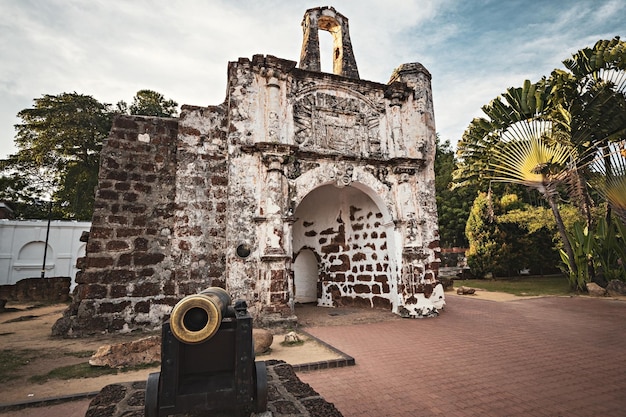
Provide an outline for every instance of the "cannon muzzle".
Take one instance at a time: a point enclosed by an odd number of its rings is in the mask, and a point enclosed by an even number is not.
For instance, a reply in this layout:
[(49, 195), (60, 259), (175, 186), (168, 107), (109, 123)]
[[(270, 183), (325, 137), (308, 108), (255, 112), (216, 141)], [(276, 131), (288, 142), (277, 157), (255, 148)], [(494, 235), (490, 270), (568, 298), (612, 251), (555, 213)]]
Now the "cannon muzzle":
[(198, 344), (210, 339), (218, 330), (229, 305), (231, 304), (231, 297), (224, 289), (217, 287), (211, 287), (197, 294), (187, 296), (178, 302), (172, 310), (170, 318), (170, 323), (172, 334), (181, 342), (188, 344)]

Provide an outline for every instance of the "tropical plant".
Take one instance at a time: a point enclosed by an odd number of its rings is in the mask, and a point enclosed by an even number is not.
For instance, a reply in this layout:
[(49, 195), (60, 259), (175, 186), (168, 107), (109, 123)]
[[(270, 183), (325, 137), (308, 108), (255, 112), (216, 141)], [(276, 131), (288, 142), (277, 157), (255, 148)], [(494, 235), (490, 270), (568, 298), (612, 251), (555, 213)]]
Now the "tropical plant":
[(474, 119), (458, 144), (458, 152), (461, 162), (455, 174), (456, 178), (466, 181), (482, 177), (492, 181), (506, 182), (519, 184), (538, 190), (547, 201), (554, 215), (566, 254), (570, 257), (574, 256), (558, 207), (558, 186), (567, 178), (567, 167), (569, 162), (577, 157), (575, 148), (556, 141), (548, 141), (553, 132), (553, 125), (545, 113), (547, 98), (545, 79), (535, 85), (526, 80), (522, 88), (510, 88), (500, 97), (493, 100), (481, 109), (489, 118)]
[[(589, 274), (590, 270), (596, 271), (595, 281), (605, 286), (610, 281), (614, 279), (626, 281), (626, 266), (623, 261), (626, 257), (626, 227), (620, 221), (608, 222), (602, 218), (598, 220), (596, 229), (591, 229), (579, 222), (575, 223), (570, 237), (574, 250), (575, 257), (570, 258), (561, 250), (561, 256), (564, 264), (568, 266), (568, 272), (570, 276), (570, 284), (573, 289), (580, 289), (585, 288), (585, 284), (591, 280)], [(571, 274), (572, 268), (571, 263), (577, 263), (576, 276)], [(590, 264), (593, 268), (587, 268)]]
[(588, 266), (593, 262), (593, 247), (594, 243), (593, 232), (590, 233), (589, 228), (580, 223), (575, 223), (572, 234), (568, 239), (571, 243), (572, 251), (571, 255), (561, 250), (560, 253), (563, 263), (568, 268), (563, 272), (567, 273), (570, 284), (570, 288), (574, 290), (584, 290), (586, 282), (590, 282), (589, 275), (589, 270)]
[(600, 270), (602, 275), (603, 281), (607, 282), (616, 279), (626, 281), (626, 225), (618, 220), (613, 222), (609, 223), (604, 219), (600, 219), (595, 230), (594, 251), (594, 259), (597, 263), (596, 270)]
[(611, 143), (601, 150), (602, 154), (602, 158), (596, 158), (589, 166), (589, 184), (609, 205), (618, 218), (619, 217), (623, 223), (626, 223), (626, 140), (619, 143)]
[[(474, 119), (464, 134), (458, 146), (459, 167), (454, 175), (458, 185), (463, 185), (469, 182), (500, 181), (521, 184), (539, 191), (548, 203), (554, 215), (563, 244), (564, 260), (568, 266), (571, 280), (578, 289), (585, 289), (580, 284), (580, 276), (586, 277), (586, 273), (578, 270), (582, 266), (577, 250), (585, 244), (582, 235), (575, 233), (573, 237), (583, 239), (573, 245), (560, 216), (559, 205), (562, 187), (567, 186), (568, 195), (585, 216), (588, 229), (592, 226), (593, 218), (591, 214), (593, 203), (589, 189), (590, 167), (594, 161), (601, 161), (604, 175), (597, 175), (601, 170), (595, 169), (596, 177), (613, 179), (615, 163), (610, 162), (608, 147), (626, 137), (626, 98), (624, 94), (626, 55), (626, 49), (623, 42), (616, 38), (611, 41), (600, 41), (592, 48), (585, 48), (565, 62), (570, 71), (555, 70), (549, 79), (545, 78), (534, 84), (527, 80), (521, 88), (511, 88), (482, 108), (487, 117)], [(600, 195), (609, 196), (608, 188), (604, 188)]]

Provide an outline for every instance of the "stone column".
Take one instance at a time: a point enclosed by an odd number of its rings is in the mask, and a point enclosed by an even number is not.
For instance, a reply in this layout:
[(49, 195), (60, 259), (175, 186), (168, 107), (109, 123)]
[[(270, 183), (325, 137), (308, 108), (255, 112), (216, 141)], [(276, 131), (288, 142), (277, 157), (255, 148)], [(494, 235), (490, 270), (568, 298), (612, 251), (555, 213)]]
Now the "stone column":
[(280, 78), (284, 78), (285, 75), (276, 70), (270, 68), (261, 70), (261, 75), (266, 78), (265, 129), (265, 137), (264, 142), (278, 143), (281, 142), (281, 116), (282, 112), (281, 99), (281, 91)]
[(393, 73), (389, 82), (390, 87), (397, 84), (405, 84), (408, 88), (406, 91), (407, 97), (412, 96), (410, 105), (414, 114), (419, 117), (411, 121), (414, 126), (414, 134), (412, 138), (405, 138), (407, 145), (407, 157), (422, 159), (427, 160), (429, 164), (434, 160), (436, 133), (432, 94), (431, 79), (431, 75), (425, 67), (419, 63), (408, 63), (400, 66)]
[(409, 91), (404, 83), (394, 82), (386, 87), (385, 96), (388, 100), (389, 112), (389, 123), (392, 142), (392, 146), (389, 146), (391, 152), (390, 153), (392, 157), (405, 157), (407, 153), (405, 143), (405, 138), (403, 137), (402, 122), (402, 107), (409, 95)]
[(294, 321), (292, 288), (290, 219), (288, 210), (287, 183), (284, 172), (284, 165), (291, 151), (290, 145), (259, 144), (262, 160), (267, 172), (266, 180), (262, 194), (263, 202), (263, 212), (259, 220), (259, 230), (262, 240), (260, 273), (263, 302), (263, 320), (275, 326), (276, 322)]

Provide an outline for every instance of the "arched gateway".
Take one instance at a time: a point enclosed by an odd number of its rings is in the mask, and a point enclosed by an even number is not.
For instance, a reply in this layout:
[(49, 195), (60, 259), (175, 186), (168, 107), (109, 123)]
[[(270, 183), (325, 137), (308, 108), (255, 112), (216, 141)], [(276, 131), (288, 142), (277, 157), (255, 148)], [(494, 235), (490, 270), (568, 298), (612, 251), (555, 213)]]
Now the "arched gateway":
[[(228, 63), (227, 97), (222, 105), (207, 107), (183, 106), (179, 119), (118, 116), (103, 148), (93, 221), (73, 303), (53, 331), (58, 334), (78, 334), (105, 330), (112, 331), (157, 327), (179, 298), (211, 286), (221, 286), (237, 298), (245, 298), (256, 321), (267, 324), (293, 322), (295, 301), (314, 301), (323, 306), (356, 305), (385, 308), (407, 317), (434, 316), (444, 303), (441, 287), (437, 282), (438, 240), (434, 182), (435, 128), (429, 72), (419, 63), (402, 64), (385, 84), (360, 80), (349, 35), (348, 19), (329, 6), (307, 10), (303, 22), (304, 39), (300, 63), (263, 55)], [(331, 31), (334, 41), (331, 52), (334, 74), (320, 72), (319, 30)]]

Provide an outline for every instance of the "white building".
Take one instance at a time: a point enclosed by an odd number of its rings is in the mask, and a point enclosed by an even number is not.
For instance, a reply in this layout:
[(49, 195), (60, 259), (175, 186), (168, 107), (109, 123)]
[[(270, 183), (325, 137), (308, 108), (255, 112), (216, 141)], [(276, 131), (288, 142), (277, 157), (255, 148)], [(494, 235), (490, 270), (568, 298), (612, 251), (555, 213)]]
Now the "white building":
[[(36, 278), (41, 276), (46, 238), (48, 220), (29, 220), (25, 221), (9, 220), (0, 220), (0, 285), (13, 284), (24, 278)], [(83, 231), (89, 231), (91, 222), (61, 221), (51, 221), (49, 233), (45, 267), (45, 277), (68, 277), (72, 278), (71, 289), (75, 286), (74, 280), (77, 270), (76, 264), (77, 259), (85, 255), (85, 243), (80, 241), (80, 237)]]

